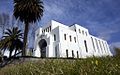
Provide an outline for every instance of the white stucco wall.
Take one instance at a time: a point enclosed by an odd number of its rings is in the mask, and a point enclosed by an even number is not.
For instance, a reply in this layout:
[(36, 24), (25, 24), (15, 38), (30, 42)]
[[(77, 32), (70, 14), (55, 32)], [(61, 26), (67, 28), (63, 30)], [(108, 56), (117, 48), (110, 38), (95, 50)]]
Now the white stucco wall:
[[(94, 55), (95, 56), (105, 56), (110, 55), (110, 56), (112, 55), (110, 51), (109, 47), (106, 41), (99, 38), (93, 36), (89, 34), (89, 33), (88, 29), (85, 28), (77, 24), (75, 24), (71, 26), (67, 26), (58, 22), (57, 22), (53, 20), (46, 25), (41, 28), (40, 28), (36, 31), (35, 42), (35, 50), (34, 55), (38, 57), (42, 56), (41, 55), (39, 46), (38, 42), (42, 39), (45, 39), (47, 43), (46, 52), (46, 57), (62, 57), (66, 58), (67, 57), (66, 54), (66, 50), (68, 50), (68, 57), (72, 57), (72, 49), (74, 53), (74, 58), (77, 58), (77, 52), (78, 50), (79, 58), (84, 58), (89, 57)], [(85, 42), (86, 40), (87, 51), (86, 49), (84, 40)], [(66, 41), (65, 38), (64, 33), (65, 35), (66, 33)], [(56, 40), (54, 40), (54, 35), (56, 38)], [(75, 41), (74, 37), (75, 39), (76, 37), (76, 43)], [(71, 37), (71, 42), (70, 39), (70, 35)], [(93, 45), (94, 42), (94, 47)], [(41, 36), (42, 34), (42, 38)]]

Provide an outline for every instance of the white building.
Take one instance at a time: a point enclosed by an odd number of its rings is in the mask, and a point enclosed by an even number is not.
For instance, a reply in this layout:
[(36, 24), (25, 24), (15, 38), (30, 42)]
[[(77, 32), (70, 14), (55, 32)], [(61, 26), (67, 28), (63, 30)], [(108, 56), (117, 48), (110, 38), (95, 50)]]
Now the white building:
[(85, 28), (77, 24), (71, 25), (72, 26), (67, 26), (58, 22), (57, 22), (53, 20), (51, 22), (44, 26), (39, 28), (36, 32), (35, 37), (35, 47), (34, 56), (39, 57), (59, 57), (68, 58), (66, 57), (71, 58), (84, 58), (92, 56), (112, 56), (112, 53), (111, 53), (108, 45), (106, 41), (91, 35), (89, 33), (88, 29)]

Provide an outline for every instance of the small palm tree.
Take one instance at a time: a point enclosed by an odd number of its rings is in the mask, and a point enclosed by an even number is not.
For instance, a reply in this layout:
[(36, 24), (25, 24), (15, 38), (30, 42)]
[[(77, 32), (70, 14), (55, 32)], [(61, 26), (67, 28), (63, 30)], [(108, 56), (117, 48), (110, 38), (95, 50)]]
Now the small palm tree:
[(43, 2), (40, 0), (14, 0), (14, 15), (16, 18), (16, 19), (20, 18), (18, 19), (25, 23), (24, 35), (24, 39), (22, 40), (24, 40), (23, 51), (22, 55), (25, 56), (26, 54), (26, 47), (27, 39), (29, 28), (29, 23), (33, 23), (37, 21), (38, 20), (40, 20), (43, 15), (43, 11), (44, 7), (43, 6)]
[(0, 49), (4, 51), (2, 52), (5, 52), (5, 50), (9, 50), (10, 52), (9, 57), (13, 56), (12, 55), (12, 53), (15, 49), (15, 55), (17, 51), (22, 49), (23, 47), (23, 42), (21, 41), (22, 37), (22, 33), (23, 34), (20, 29), (19, 31), (17, 27), (13, 27), (12, 29), (7, 29), (7, 30), (4, 34), (4, 35), (0, 41)]

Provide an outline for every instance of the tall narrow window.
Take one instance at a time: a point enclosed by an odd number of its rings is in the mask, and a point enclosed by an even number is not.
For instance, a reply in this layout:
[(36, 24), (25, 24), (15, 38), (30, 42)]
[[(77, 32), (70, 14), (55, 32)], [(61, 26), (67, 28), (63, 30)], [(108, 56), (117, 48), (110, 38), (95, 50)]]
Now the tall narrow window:
[(77, 50), (77, 58), (79, 58), (79, 54)]
[(76, 44), (76, 37), (74, 37), (74, 40)]
[(88, 52), (87, 45), (87, 43), (85, 39), (84, 41), (86, 52)]
[(95, 46), (92, 36), (91, 38), (93, 46), (93, 47), (96, 53)]
[(68, 49), (66, 49), (66, 56), (68, 59)]
[(70, 43), (72, 40), (71, 35), (69, 36), (70, 38)]
[(106, 42), (105, 43), (106, 50), (108, 53), (108, 46)]
[(98, 53), (99, 51), (100, 53), (99, 48), (98, 44), (97, 39), (95, 39), (97, 48), (98, 49)]
[(102, 40), (102, 43), (105, 53), (107, 53), (105, 49), (105, 46)]
[(49, 27), (47, 28), (48, 30), (49, 33)]
[(72, 49), (72, 56), (74, 59), (74, 51)]
[(51, 32), (51, 26), (49, 27), (50, 29)]
[(66, 40), (66, 34), (64, 34), (64, 40)]
[(81, 33), (80, 29), (79, 28), (79, 33)]
[(57, 57), (57, 46), (55, 46), (55, 57)]
[(76, 33), (76, 29), (74, 29), (75, 31)]
[(100, 40), (98, 40), (99, 42), (100, 48), (102, 52), (103, 54), (103, 52)]
[(84, 35), (84, 31), (82, 31), (83, 36)]
[(85, 33), (87, 37), (87, 32), (85, 32)]
[(54, 41), (56, 41), (56, 35), (54, 33)]

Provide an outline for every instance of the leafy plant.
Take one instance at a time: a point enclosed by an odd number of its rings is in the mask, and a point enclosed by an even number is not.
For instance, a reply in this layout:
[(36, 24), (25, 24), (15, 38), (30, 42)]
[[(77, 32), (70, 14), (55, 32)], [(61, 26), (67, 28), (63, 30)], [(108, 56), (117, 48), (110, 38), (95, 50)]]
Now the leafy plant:
[(24, 34), (20, 31), (22, 30), (20, 30), (16, 27), (11, 28), (13, 29), (6, 29), (6, 33), (5, 31), (4, 35), (0, 41), (0, 49), (4, 51), (2, 52), (5, 52), (5, 50), (9, 50), (10, 52), (9, 56), (10, 58), (14, 49), (15, 51), (15, 55), (17, 51), (17, 50), (21, 50), (23, 47), (23, 42), (21, 41), (22, 37), (22, 34)]

